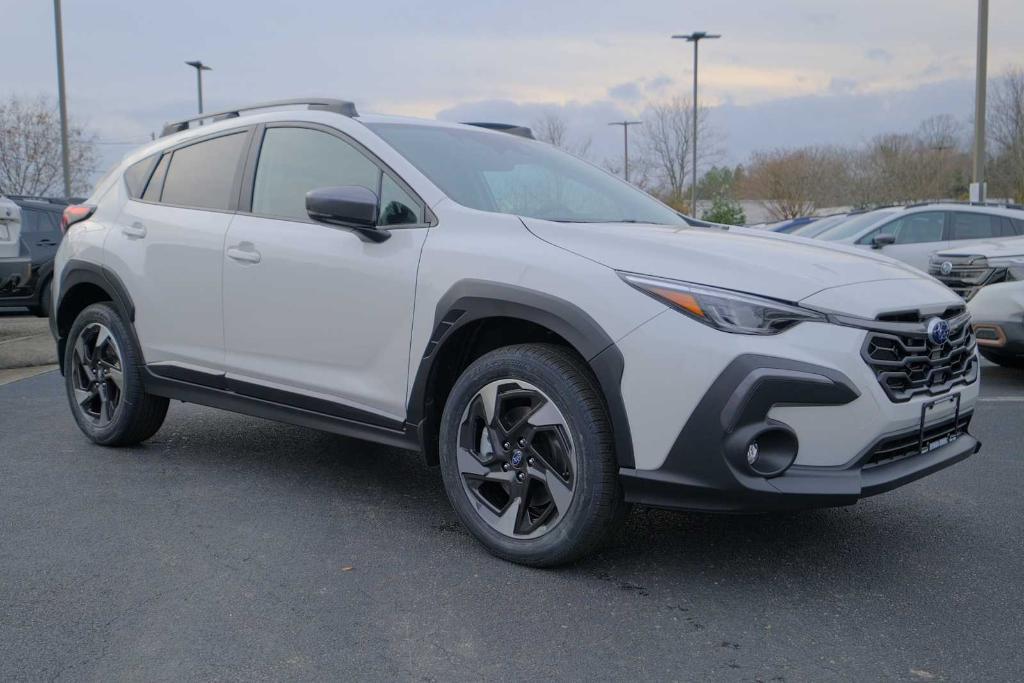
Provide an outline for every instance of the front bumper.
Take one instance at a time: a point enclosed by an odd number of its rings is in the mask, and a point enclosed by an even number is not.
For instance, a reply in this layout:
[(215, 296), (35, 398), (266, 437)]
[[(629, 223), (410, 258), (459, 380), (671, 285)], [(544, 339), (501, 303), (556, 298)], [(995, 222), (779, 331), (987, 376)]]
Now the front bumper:
[[(840, 370), (800, 361), (746, 353), (734, 359), (711, 385), (679, 433), (659, 469), (619, 469), (626, 501), (663, 508), (723, 512), (749, 512), (849, 505), (864, 497), (885, 492), (947, 467), (979, 451), (980, 443), (967, 432), (973, 408), (954, 391), (932, 400), (906, 404), (900, 410), (916, 410), (920, 418), (879, 434), (865, 447), (841, 463), (832, 454), (804, 453), (806, 446), (821, 448), (821, 439), (807, 438), (809, 429), (799, 421), (796, 428), (777, 417), (813, 410), (845, 411), (849, 420), (858, 414), (851, 408), (862, 396), (861, 390)], [(748, 460), (749, 444), (761, 443), (759, 459)], [(800, 463), (834, 461), (838, 464), (824, 466)], [(789, 413), (777, 409), (785, 405)], [(837, 434), (836, 447), (843, 436)]]

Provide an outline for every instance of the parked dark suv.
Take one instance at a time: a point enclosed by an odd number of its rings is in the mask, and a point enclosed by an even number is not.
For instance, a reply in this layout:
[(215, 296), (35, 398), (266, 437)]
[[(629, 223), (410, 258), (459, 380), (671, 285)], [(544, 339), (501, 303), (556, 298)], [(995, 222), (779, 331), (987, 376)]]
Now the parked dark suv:
[(50, 287), (54, 258), (62, 237), (61, 224), (62, 211), (70, 203), (64, 199), (11, 195), (4, 195), (21, 208), (21, 232), (22, 254), (31, 257), (31, 269), (29, 279), (14, 289), (0, 294), (0, 307), (28, 307), (33, 314), (45, 317), (49, 314), (51, 299)]

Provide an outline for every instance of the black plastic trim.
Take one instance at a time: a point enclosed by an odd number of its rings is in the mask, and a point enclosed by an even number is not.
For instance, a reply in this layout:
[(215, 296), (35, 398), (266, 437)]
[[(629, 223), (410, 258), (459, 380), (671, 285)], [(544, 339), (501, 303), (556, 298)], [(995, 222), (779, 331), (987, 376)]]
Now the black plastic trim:
[(66, 263), (61, 279), (59, 295), (52, 305), (51, 318), (51, 330), (57, 343), (58, 359), (62, 375), (64, 368), (64, 355), (66, 340), (60, 335), (59, 321), (66, 295), (75, 287), (82, 284), (90, 284), (98, 287), (109, 295), (112, 302), (127, 323), (137, 347), (141, 350), (134, 327), (135, 313), (135, 305), (122, 280), (112, 271), (102, 266), (84, 260), (72, 259)]
[[(414, 427), (398, 422), (388, 420), (345, 406), (315, 399), (242, 382), (225, 379), (227, 388), (220, 388), (154, 373), (154, 366), (146, 366), (144, 378), (146, 391), (151, 394), (253, 416), (330, 432), (414, 451), (420, 448), (418, 434)], [(193, 379), (209, 382), (213, 375), (202, 377), (192, 374)], [(334, 414), (313, 409), (317, 407), (333, 409)]]
[(426, 393), (438, 350), (453, 333), (467, 324), (481, 319), (498, 317), (523, 319), (551, 330), (567, 341), (589, 364), (598, 380), (608, 408), (614, 434), (617, 458), (621, 467), (634, 467), (634, 458), (631, 434), (621, 390), (624, 361), (621, 353), (607, 334), (591, 317), (576, 305), (545, 293), (516, 286), (475, 279), (458, 280), (436, 304), (433, 330), (415, 376), (408, 406), (408, 422), (419, 425), (425, 418)]

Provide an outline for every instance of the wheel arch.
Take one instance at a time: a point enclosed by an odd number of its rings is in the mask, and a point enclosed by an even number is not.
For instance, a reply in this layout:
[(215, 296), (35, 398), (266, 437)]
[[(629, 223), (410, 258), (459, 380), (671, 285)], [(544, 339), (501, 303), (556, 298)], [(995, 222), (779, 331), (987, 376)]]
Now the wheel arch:
[(68, 261), (61, 275), (59, 296), (52, 303), (52, 326), (57, 345), (58, 357), (61, 373), (64, 373), (64, 356), (68, 335), (78, 314), (88, 306), (95, 303), (110, 302), (123, 318), (134, 336), (135, 309), (134, 304), (123, 283), (112, 271), (100, 265), (85, 261), (75, 259)]
[(608, 410), (619, 464), (624, 467), (634, 467), (632, 439), (621, 391), (624, 360), (614, 342), (594, 319), (573, 303), (545, 293), (517, 286), (478, 280), (462, 280), (453, 285), (437, 303), (431, 334), (415, 374), (408, 403), (408, 421), (419, 430), (421, 446), (428, 464), (438, 464), (438, 428), (445, 401), (458, 376), (472, 361), (493, 349), (520, 343), (545, 342), (566, 346), (580, 356), (594, 373)]

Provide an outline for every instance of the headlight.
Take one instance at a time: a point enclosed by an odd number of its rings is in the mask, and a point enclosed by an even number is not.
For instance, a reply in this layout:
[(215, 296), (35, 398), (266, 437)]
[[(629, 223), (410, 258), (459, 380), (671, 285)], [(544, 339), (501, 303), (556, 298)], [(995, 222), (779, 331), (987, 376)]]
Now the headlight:
[(992, 267), (1005, 268), (1007, 272), (1007, 279), (1017, 281), (1024, 280), (1024, 255), (1018, 255), (1016, 256), (1003, 257), (990, 259), (989, 263)]
[(739, 292), (683, 282), (620, 272), (620, 277), (627, 283), (663, 303), (695, 319), (716, 329), (736, 334), (773, 335), (804, 321), (826, 321), (825, 315), (811, 310), (773, 300)]

